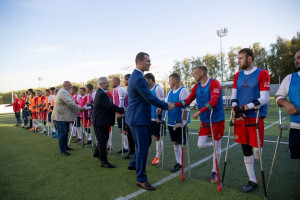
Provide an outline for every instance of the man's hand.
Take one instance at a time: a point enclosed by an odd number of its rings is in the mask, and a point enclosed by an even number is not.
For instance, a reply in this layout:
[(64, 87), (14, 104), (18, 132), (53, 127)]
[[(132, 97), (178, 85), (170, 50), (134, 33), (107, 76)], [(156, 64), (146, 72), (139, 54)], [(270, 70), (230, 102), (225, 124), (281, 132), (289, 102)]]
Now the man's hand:
[(291, 115), (294, 115), (299, 113), (300, 111), (295, 105), (287, 101), (284, 103), (284, 107), (287, 113)]
[(81, 107), (80, 111), (82, 112), (88, 110), (86, 108), (82, 107)]
[(168, 105), (168, 110), (170, 111), (174, 109), (175, 109), (175, 104), (171, 102), (169, 102)]
[(236, 106), (231, 110), (233, 110), (233, 114), (234, 114), (237, 121), (243, 121), (243, 117), (246, 117), (244, 113), (244, 108), (241, 106)]
[(86, 103), (87, 106), (91, 105), (91, 104), (88, 100)]
[(157, 108), (156, 111), (157, 116), (158, 115), (162, 115), (163, 114), (163, 110), (161, 108)]
[(198, 111), (193, 114), (193, 118), (196, 120), (200, 114), (200, 111)]
[(124, 107), (124, 116), (126, 113), (127, 109)]

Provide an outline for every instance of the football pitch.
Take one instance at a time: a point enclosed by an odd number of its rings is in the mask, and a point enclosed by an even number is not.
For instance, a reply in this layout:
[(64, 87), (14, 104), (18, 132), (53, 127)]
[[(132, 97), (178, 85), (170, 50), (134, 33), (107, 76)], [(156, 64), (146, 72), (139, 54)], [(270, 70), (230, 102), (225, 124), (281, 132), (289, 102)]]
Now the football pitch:
[[(194, 119), (189, 126), (189, 136), (191, 167), (191, 179), (188, 175), (188, 171), (185, 172), (185, 181), (180, 181), (180, 172), (174, 173), (170, 172), (175, 163), (175, 159), (173, 149), (168, 132), (165, 138), (164, 155), (164, 170), (157, 166), (152, 166), (151, 162), (155, 155), (155, 144), (153, 139), (149, 151), (146, 169), (150, 183), (157, 186), (157, 191), (146, 191), (136, 186), (135, 172), (127, 169), (129, 160), (121, 159), (121, 155), (117, 153), (121, 148), (121, 137), (119, 131), (115, 126), (113, 130), (113, 148), (111, 153), (108, 157), (109, 161), (117, 167), (113, 169), (101, 168), (99, 160), (93, 157), (91, 147), (82, 148), (79, 144), (71, 142), (70, 146), (75, 150), (69, 152), (73, 155), (67, 157), (59, 155), (58, 140), (54, 138), (50, 138), (46, 135), (34, 133), (15, 126), (15, 119), (13, 114), (0, 114), (0, 199), (32, 199), (85, 199), (89, 200), (100, 199), (202, 199), (212, 199), (216, 200), (223, 199), (263, 199), (263, 189), (259, 161), (255, 160), (255, 171), (259, 187), (250, 193), (242, 193), (242, 187), (249, 181), (244, 163), (241, 147), (231, 138), (228, 156), (226, 173), (222, 192), (218, 192), (217, 185), (210, 182), (213, 148), (197, 149), (198, 131), (200, 122)], [(269, 199), (300, 199), (300, 192), (298, 182), (300, 178), (300, 160), (290, 160), (288, 146), (288, 130), (283, 132), (268, 192)], [(265, 122), (265, 141), (263, 151), (263, 161), (266, 183), (268, 179), (274, 151), (278, 134), (278, 108), (271, 102)], [(223, 137), (222, 142), (222, 155), (219, 167), (221, 175), (223, 170), (227, 137)], [(228, 123), (230, 111), (226, 110), (226, 123), (225, 136), (228, 136)], [(283, 121), (285, 125), (289, 125), (289, 116), (283, 111)], [(184, 166), (187, 167), (186, 153)]]

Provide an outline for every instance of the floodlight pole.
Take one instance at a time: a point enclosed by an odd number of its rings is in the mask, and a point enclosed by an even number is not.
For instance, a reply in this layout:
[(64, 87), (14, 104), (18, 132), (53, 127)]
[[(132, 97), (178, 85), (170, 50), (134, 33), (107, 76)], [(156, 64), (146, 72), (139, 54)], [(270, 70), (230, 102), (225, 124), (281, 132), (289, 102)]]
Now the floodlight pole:
[(222, 28), (218, 30), (217, 29), (217, 34), (220, 38), (220, 44), (221, 60), (221, 79), (223, 83), (223, 79), (224, 67), (223, 62), (222, 47), (222, 37), (226, 36), (228, 32), (227, 28)]

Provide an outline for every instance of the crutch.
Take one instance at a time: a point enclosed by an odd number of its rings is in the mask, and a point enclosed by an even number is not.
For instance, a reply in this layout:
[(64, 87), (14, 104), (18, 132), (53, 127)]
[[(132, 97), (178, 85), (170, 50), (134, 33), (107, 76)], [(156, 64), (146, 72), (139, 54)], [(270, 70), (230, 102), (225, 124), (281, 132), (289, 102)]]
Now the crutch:
[(248, 124), (244, 125), (247, 127), (248, 126), (254, 126), (256, 127), (256, 131), (257, 135), (258, 146), (260, 161), (261, 174), (263, 183), (264, 197), (264, 199), (267, 199), (267, 193), (266, 189), (264, 173), (262, 159), (261, 145), (260, 141), (259, 132), (259, 116), (260, 110), (256, 110), (257, 113), (256, 118), (256, 123), (254, 124)]
[(182, 123), (181, 132), (182, 137), (181, 144), (181, 154), (182, 152), (181, 159), (181, 164), (182, 162), (181, 169), (181, 176), (180, 178), (182, 182), (184, 179), (184, 150), (183, 146), (184, 140), (184, 132), (183, 125), (183, 121), (180, 122)]
[(217, 159), (216, 150), (214, 139), (214, 134), (212, 120), (213, 109), (211, 109), (210, 116), (210, 125), (212, 137), (213, 146), (214, 152), (215, 162), (217, 174), (218, 184), (218, 191), (220, 192), (222, 191), (222, 187), (220, 183), (219, 171), (218, 167), (218, 163)]
[(159, 161), (158, 166), (161, 166), (161, 170), (163, 170), (163, 166), (162, 155), (162, 145), (161, 147), (162, 142), (162, 138), (164, 133), (163, 132), (163, 127), (162, 123), (163, 123), (162, 119), (162, 115), (160, 114), (158, 114), (157, 117), (157, 121), (160, 125), (160, 140), (159, 147), (160, 153), (160, 157)]
[[(109, 154), (111, 154), (112, 146), (112, 127), (110, 127), (111, 137), (109, 150)], [(110, 133), (109, 132), (109, 134), (110, 134)]]
[(121, 148), (122, 154), (122, 159), (124, 156), (123, 146), (124, 142), (124, 118), (122, 114), (121, 117), (122, 122), (122, 126), (121, 130), (122, 129), (121, 137), (122, 141), (121, 144), (122, 150)]
[(161, 170), (165, 169), (164, 168), (164, 164), (163, 166), (164, 162), (164, 142), (165, 130), (165, 126), (164, 121), (161, 122), (162, 126), (161, 124), (162, 128), (162, 134), (161, 141), (163, 145), (163, 146), (161, 150)]
[(191, 178), (191, 173), (190, 160), (189, 145), (188, 133), (188, 129), (187, 124), (183, 127), (185, 127), (186, 143), (187, 147), (187, 152), (188, 162), (188, 166), (189, 178)]
[(47, 113), (46, 120), (46, 124), (48, 137), (50, 137), (50, 133), (49, 122), (49, 118), (47, 110), (46, 112)]
[(228, 154), (229, 148), (230, 139), (231, 133), (231, 127), (235, 125), (234, 124), (232, 120), (233, 120), (233, 112), (231, 109), (231, 112), (229, 124), (229, 128), (228, 137), (226, 150), (225, 159), (223, 171), (221, 185), (222, 187), (223, 185), (225, 174), (226, 167)]
[(84, 147), (84, 143), (85, 131), (85, 120), (84, 111), (82, 111), (83, 117), (82, 130), (82, 149)]
[(72, 139), (73, 131), (76, 123), (76, 119), (74, 122), (73, 120), (73, 124), (71, 130), (71, 131), (68, 142), (68, 147), (70, 145), (71, 137)]
[(279, 132), (276, 145), (275, 149), (272, 163), (269, 176), (268, 178), (267, 187), (266, 191), (267, 190), (268, 192), (268, 185), (269, 187), (270, 180), (272, 173), (273, 168), (275, 161), (278, 149), (278, 148), (280, 141), (282, 133), (283, 130), (287, 130), (288, 128), (287, 126), (282, 124), (282, 109), (283, 108), (279, 107)]

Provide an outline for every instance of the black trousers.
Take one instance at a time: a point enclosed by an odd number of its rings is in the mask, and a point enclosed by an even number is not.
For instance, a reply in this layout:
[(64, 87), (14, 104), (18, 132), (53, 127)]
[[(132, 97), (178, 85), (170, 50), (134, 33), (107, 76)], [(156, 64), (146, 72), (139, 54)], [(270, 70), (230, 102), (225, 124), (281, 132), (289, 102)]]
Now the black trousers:
[(133, 155), (135, 152), (135, 145), (133, 137), (130, 129), (128, 125), (126, 123), (127, 127), (127, 134), (129, 146), (129, 154)]
[(95, 152), (95, 155), (98, 155), (98, 157), (101, 162), (101, 164), (105, 164), (109, 161), (107, 160), (106, 145), (109, 138), (109, 126), (93, 126), (95, 131), (95, 133), (98, 143), (95, 151), (99, 151), (97, 152), (99, 153)]

